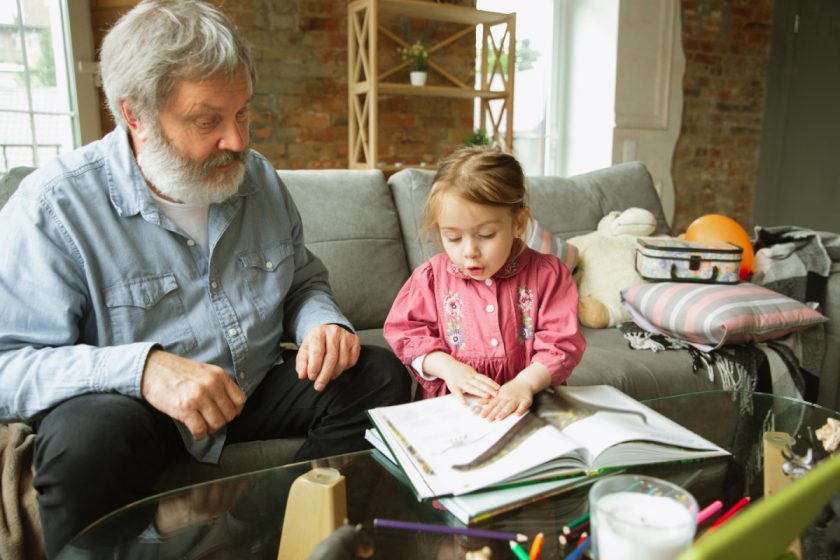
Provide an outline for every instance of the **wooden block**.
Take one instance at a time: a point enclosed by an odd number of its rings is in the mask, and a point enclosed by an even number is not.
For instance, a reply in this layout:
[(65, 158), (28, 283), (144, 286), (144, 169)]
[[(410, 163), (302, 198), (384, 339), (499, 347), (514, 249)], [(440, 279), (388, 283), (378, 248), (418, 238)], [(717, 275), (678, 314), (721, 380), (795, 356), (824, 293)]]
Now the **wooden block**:
[(306, 560), (314, 548), (336, 529), (344, 524), (347, 514), (345, 477), (333, 468), (315, 468), (295, 480), (291, 486), (286, 507), (278, 555), (278, 560)]

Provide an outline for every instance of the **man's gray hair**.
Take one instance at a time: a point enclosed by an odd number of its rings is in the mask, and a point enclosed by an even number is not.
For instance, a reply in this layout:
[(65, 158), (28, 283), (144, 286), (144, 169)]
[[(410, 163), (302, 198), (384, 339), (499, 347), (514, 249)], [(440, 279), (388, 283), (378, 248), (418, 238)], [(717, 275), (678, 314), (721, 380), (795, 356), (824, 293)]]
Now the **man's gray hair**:
[(230, 75), (243, 68), (247, 68), (253, 85), (255, 78), (255, 71), (249, 48), (227, 17), (212, 5), (198, 0), (144, 0), (123, 16), (108, 33), (102, 44), (100, 70), (109, 108), (117, 123), (125, 125), (120, 109), (120, 102), (126, 101), (139, 116), (155, 116), (166, 101), (179, 80), (197, 80), (220, 75)]

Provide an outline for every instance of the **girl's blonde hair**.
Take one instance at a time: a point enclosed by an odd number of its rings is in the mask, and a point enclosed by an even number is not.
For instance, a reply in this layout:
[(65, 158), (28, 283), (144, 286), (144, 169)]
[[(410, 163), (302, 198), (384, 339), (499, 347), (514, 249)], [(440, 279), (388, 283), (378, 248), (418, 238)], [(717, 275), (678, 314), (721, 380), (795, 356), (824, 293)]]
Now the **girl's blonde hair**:
[(525, 188), (524, 174), (520, 164), (513, 156), (495, 148), (477, 147), (460, 148), (441, 161), (426, 201), (421, 230), (424, 234), (433, 235), (437, 230), (437, 223), (441, 209), (441, 202), (445, 194), (454, 194), (470, 202), (485, 205), (509, 208), (514, 215), (524, 211), (529, 213), (527, 192)]

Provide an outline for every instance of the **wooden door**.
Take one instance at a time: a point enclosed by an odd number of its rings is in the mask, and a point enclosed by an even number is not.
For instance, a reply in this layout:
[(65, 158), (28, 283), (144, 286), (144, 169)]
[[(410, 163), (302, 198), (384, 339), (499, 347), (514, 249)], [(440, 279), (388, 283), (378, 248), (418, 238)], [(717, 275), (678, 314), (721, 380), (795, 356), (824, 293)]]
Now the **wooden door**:
[(840, 232), (840, 2), (819, 0), (775, 0), (768, 84), (760, 149), (758, 183), (755, 198), (754, 222), (758, 225), (795, 225), (823, 231)]

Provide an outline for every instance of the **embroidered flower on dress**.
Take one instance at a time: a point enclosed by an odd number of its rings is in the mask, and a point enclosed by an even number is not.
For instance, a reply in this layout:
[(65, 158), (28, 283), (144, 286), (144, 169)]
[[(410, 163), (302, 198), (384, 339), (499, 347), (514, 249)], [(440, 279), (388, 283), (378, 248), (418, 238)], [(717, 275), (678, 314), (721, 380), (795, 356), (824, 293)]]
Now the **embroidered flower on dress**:
[(518, 309), (525, 311), (530, 311), (532, 308), (534, 299), (533, 296), (533, 291), (519, 286), (518, 291)]
[[(533, 338), (534, 333), (533, 328), (530, 324), (521, 324), (519, 332), (519, 342), (522, 343)], [(527, 317), (527, 318), (530, 323), (530, 317)]]
[(445, 314), (448, 318), (446, 326), (446, 338), (449, 345), (453, 350), (465, 348), (465, 344), (464, 335), (461, 329), (461, 323), (460, 321), (463, 316), (463, 301), (457, 292), (450, 291), (443, 295), (443, 305)]
[(521, 325), (519, 331), (518, 341), (521, 345), (532, 339), (534, 335), (533, 321), (530, 313), (533, 307), (534, 301), (534, 297), (533, 290), (521, 286), (517, 288), (517, 307), (520, 313)]
[(464, 346), (463, 333), (459, 330), (447, 330), (447, 340), (451, 348), (456, 349), (462, 349)]
[(449, 292), (449, 294), (444, 297), (444, 311), (448, 316), (460, 319), (463, 315), (463, 300), (455, 293)]

